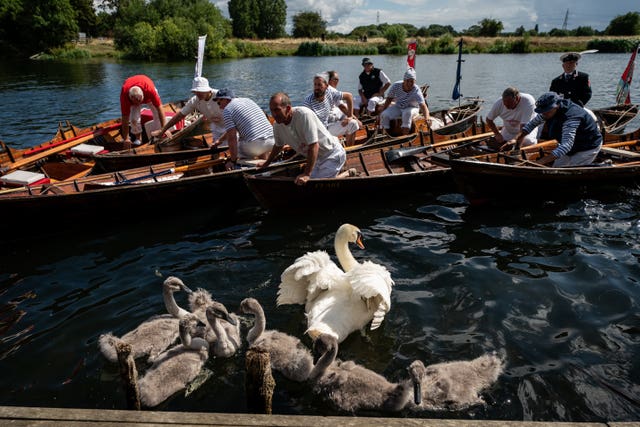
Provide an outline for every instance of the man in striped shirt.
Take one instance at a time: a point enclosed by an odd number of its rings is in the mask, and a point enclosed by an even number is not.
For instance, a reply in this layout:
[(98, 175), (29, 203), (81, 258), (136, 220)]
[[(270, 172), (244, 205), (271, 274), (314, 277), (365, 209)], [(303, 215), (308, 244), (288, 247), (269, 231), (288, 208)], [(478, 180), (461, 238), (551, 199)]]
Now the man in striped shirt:
[(381, 123), (383, 128), (388, 132), (390, 128), (390, 123), (391, 119), (402, 118), (401, 130), (403, 134), (408, 134), (412, 125), (413, 117), (420, 111), (428, 123), (430, 120), (429, 111), (422, 93), (415, 84), (416, 77), (416, 73), (413, 68), (409, 68), (405, 73), (402, 80), (394, 83), (389, 90), (381, 115)]
[(262, 109), (252, 100), (247, 98), (236, 98), (234, 92), (230, 89), (225, 88), (219, 90), (214, 98), (223, 111), (223, 116), (225, 132), (212, 146), (217, 146), (223, 141), (228, 140), (230, 155), (225, 168), (229, 170), (234, 169), (239, 159), (254, 159), (258, 158), (265, 159), (270, 152), (274, 144), (273, 128)]
[[(354, 144), (357, 130), (359, 129), (359, 124), (353, 115), (353, 97), (351, 93), (347, 92), (341, 92), (329, 85), (329, 78), (328, 73), (321, 73), (314, 76), (314, 91), (304, 101), (304, 105), (314, 111), (318, 117), (332, 135), (336, 136), (345, 135), (345, 145), (349, 146)], [(343, 99), (346, 103), (346, 109), (348, 114), (343, 118), (336, 117), (333, 113), (333, 109), (338, 108)]]

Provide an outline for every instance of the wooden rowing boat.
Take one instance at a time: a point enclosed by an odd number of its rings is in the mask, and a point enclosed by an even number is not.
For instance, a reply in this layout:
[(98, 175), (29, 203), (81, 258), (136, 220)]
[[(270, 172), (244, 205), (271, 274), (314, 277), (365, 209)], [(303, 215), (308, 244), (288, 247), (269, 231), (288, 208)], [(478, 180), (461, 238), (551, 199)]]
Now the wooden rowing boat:
[[(480, 112), (483, 100), (479, 99), (473, 99), (472, 101), (461, 105), (446, 109), (430, 111), (430, 116), (436, 120), (431, 123), (437, 123), (437, 126), (429, 126), (423, 117), (419, 116), (412, 125), (412, 131), (418, 132), (422, 132), (432, 131), (434, 140), (441, 140), (462, 133), (469, 132), (476, 133), (475, 129), (478, 124)], [(391, 125), (388, 133), (395, 136), (401, 135), (401, 120), (397, 119), (391, 121)], [(378, 120), (370, 121), (366, 124), (369, 135), (373, 134), (376, 130), (378, 125)]]
[[(3, 235), (26, 235), (41, 230), (42, 224), (73, 229), (96, 227), (118, 221), (132, 222), (153, 215), (163, 215), (174, 210), (195, 209), (208, 209), (225, 212), (229, 209), (234, 209), (246, 202), (255, 203), (242, 178), (243, 169), (225, 171), (225, 158), (216, 154), (177, 162), (173, 162), (40, 185), (0, 189), (0, 208), (3, 220), (0, 225)], [(281, 167), (281, 163), (275, 163), (265, 170)], [(246, 164), (250, 169), (254, 165)]]
[[(110, 120), (82, 129), (72, 125), (68, 122), (59, 124), (56, 136), (49, 141), (27, 149), (15, 149), (4, 143), (0, 142), (1, 151), (0, 156), (0, 175), (5, 176), (13, 172), (20, 171), (44, 174), (48, 179), (61, 180), (83, 176), (90, 172), (94, 164), (90, 157), (98, 153), (126, 148), (120, 135), (121, 122), (119, 118)], [(164, 104), (164, 108), (168, 115), (173, 114), (183, 105), (184, 101)], [(55, 165), (48, 168), (44, 167), (52, 163), (74, 164), (68, 171), (61, 165)], [(84, 165), (84, 172), (80, 172), (79, 164)]]
[(523, 148), (517, 152), (485, 154), (458, 158), (449, 155), (437, 154), (433, 157), (435, 161), (441, 158), (451, 167), (456, 185), (472, 204), (481, 204), (490, 200), (513, 200), (518, 199), (530, 201), (550, 200), (580, 197), (584, 195), (610, 195), (617, 190), (637, 185), (640, 181), (640, 144), (638, 140), (606, 144), (593, 165), (577, 167), (557, 168), (542, 165), (536, 161), (558, 146), (554, 141)]
[(438, 135), (450, 135), (465, 131), (469, 129), (477, 122), (483, 101), (482, 99), (473, 99), (471, 102), (444, 110), (438, 110), (430, 113), (431, 116), (435, 117), (443, 122), (444, 126), (433, 130)]
[(287, 165), (270, 171), (252, 174), (246, 173), (244, 177), (248, 187), (259, 202), (264, 208), (289, 211), (317, 207), (335, 206), (345, 202), (352, 203), (356, 200), (370, 198), (378, 201), (410, 192), (441, 191), (452, 188), (452, 182), (449, 175), (449, 169), (438, 165), (430, 161), (430, 155), (440, 150), (450, 150), (465, 145), (477, 144), (489, 137), (488, 133), (483, 135), (479, 135), (431, 144), (429, 140), (423, 137), (400, 143), (348, 153), (346, 163), (339, 177), (328, 179), (312, 179), (302, 186), (296, 185), (294, 179), (302, 170), (305, 164)]
[(593, 112), (602, 123), (604, 133), (611, 134), (619, 134), (623, 132), (627, 124), (632, 120), (637, 117), (639, 110), (639, 104), (618, 104), (600, 109), (594, 109)]

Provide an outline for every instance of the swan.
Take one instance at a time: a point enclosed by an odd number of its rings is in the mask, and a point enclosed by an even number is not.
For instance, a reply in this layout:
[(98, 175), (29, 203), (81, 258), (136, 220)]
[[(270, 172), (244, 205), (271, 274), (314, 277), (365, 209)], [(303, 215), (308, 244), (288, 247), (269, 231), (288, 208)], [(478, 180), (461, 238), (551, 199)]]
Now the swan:
[(480, 394), (484, 390), (494, 384), (504, 369), (504, 361), (494, 353), (489, 353), (468, 361), (452, 361), (430, 365), (425, 368), (421, 361), (414, 361), (415, 368), (420, 378), (421, 394), (421, 403), (416, 408), (432, 410), (458, 410), (475, 405), (481, 405), (485, 403)]
[[(214, 342), (210, 342), (210, 353), (218, 357), (227, 358), (232, 356), (241, 345), (240, 328), (240, 323), (236, 315), (232, 313), (230, 314), (222, 303), (213, 300), (206, 308), (206, 318), (210, 326), (217, 338)], [(224, 323), (232, 327), (226, 329)]]
[(166, 309), (169, 314), (155, 315), (141, 323), (138, 327), (119, 338), (110, 333), (100, 335), (98, 342), (100, 351), (109, 362), (117, 363), (117, 355), (114, 344), (119, 340), (126, 342), (132, 346), (132, 355), (133, 359), (145, 356), (152, 359), (173, 344), (178, 338), (178, 321), (190, 312), (179, 307), (174, 299), (174, 293), (181, 290), (189, 293), (193, 293), (178, 277), (170, 276), (163, 283), (163, 298)]
[[(206, 310), (214, 301), (211, 295), (206, 289), (199, 288), (188, 295), (189, 310), (203, 323), (197, 328), (194, 336), (205, 338), (212, 346), (217, 341), (217, 335), (209, 325), (206, 314)], [(218, 322), (221, 324), (227, 336), (237, 336), (238, 332), (239, 324), (235, 323), (230, 323), (223, 318), (219, 318)]]
[(282, 273), (277, 299), (277, 305), (292, 304), (304, 304), (307, 318), (307, 333), (314, 341), (320, 334), (330, 334), (337, 338), (338, 342), (342, 342), (351, 332), (362, 329), (371, 321), (370, 329), (374, 330), (379, 327), (391, 305), (390, 294), (394, 283), (388, 271), (385, 267), (370, 261), (359, 263), (353, 256), (348, 247), (348, 243), (356, 243), (360, 248), (364, 248), (360, 229), (350, 224), (342, 224), (337, 231), (334, 242), (334, 246), (337, 257), (344, 271), (331, 261), (326, 251), (321, 250), (307, 253), (299, 258)]
[(198, 321), (197, 317), (191, 314), (186, 314), (179, 322), (180, 345), (175, 346), (159, 355), (145, 374), (138, 382), (141, 403), (148, 407), (155, 407), (179, 391), (184, 389), (197, 377), (208, 358), (209, 343), (201, 338), (191, 338), (195, 326)]
[(385, 377), (352, 361), (344, 361), (336, 360), (338, 345), (337, 339), (333, 336), (328, 334), (321, 334), (314, 342), (314, 357), (317, 361), (309, 378), (313, 384), (313, 392), (326, 399), (339, 410), (352, 413), (361, 410), (399, 411), (409, 404), (413, 396), (416, 400), (413, 404), (420, 404), (421, 393), (414, 394), (414, 389), (419, 388), (421, 371), (414, 368), (413, 363), (408, 370), (410, 378), (396, 383), (389, 382)]
[(306, 348), (298, 338), (292, 336), (277, 330), (265, 330), (266, 321), (263, 309), (259, 302), (253, 298), (246, 298), (241, 302), (240, 309), (242, 313), (254, 315), (255, 321), (254, 326), (247, 332), (247, 341), (250, 348), (258, 348), (263, 349), (269, 353), (272, 370), (273, 369), (279, 372), (285, 377), (291, 380), (301, 382), (307, 379), (313, 367), (313, 358), (310, 351)]

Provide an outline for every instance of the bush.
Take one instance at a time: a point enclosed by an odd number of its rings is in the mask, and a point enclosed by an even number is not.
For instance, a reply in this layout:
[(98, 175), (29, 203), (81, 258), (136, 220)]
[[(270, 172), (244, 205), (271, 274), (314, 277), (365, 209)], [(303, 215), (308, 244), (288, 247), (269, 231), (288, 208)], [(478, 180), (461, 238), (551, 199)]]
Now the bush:
[(597, 49), (603, 53), (621, 53), (632, 52), (640, 43), (640, 39), (619, 39), (611, 40), (595, 39), (588, 42), (587, 47), (589, 49)]

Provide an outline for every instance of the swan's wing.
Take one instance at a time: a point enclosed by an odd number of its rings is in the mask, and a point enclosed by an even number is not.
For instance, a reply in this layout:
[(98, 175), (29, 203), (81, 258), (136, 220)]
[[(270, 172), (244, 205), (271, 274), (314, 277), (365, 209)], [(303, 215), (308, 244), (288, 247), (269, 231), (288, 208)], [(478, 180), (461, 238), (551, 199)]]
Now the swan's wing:
[(330, 258), (326, 251), (310, 252), (300, 257), (282, 273), (278, 292), (277, 305), (288, 304), (303, 304), (323, 290), (329, 289), (336, 283), (335, 276), (341, 276), (344, 274), (335, 264)]
[(388, 270), (384, 266), (368, 261), (366, 261), (345, 274), (351, 286), (354, 293), (360, 295), (367, 303), (368, 308), (374, 311), (370, 329), (373, 330), (378, 328), (391, 306), (390, 296), (392, 287), (394, 283)]

